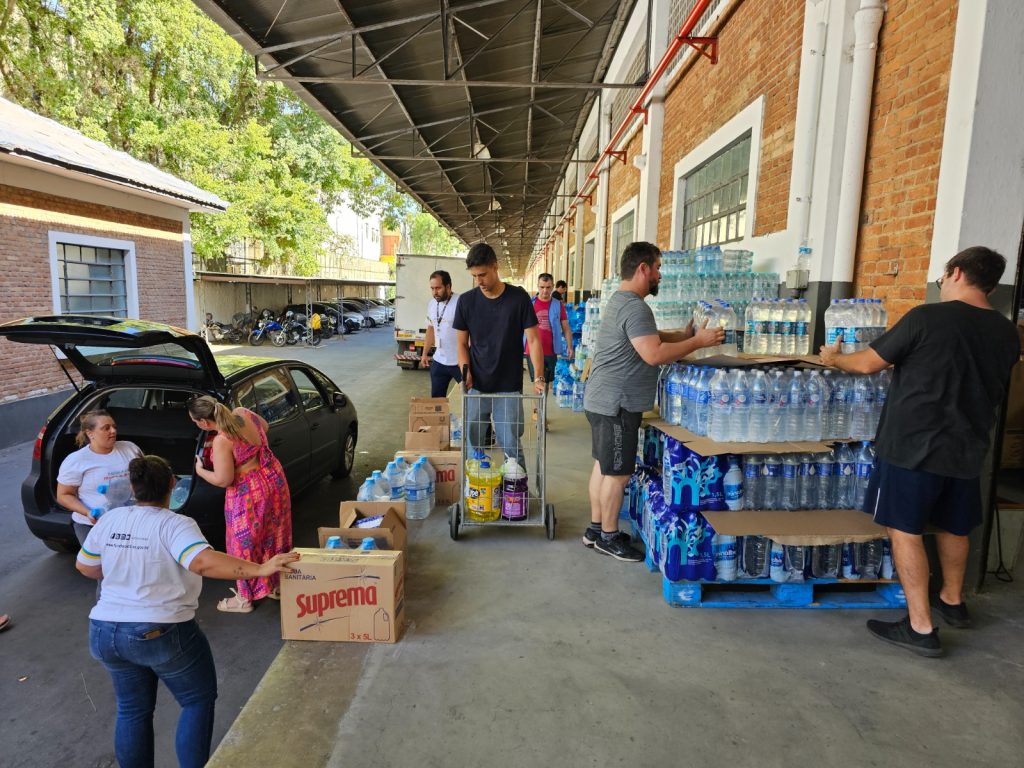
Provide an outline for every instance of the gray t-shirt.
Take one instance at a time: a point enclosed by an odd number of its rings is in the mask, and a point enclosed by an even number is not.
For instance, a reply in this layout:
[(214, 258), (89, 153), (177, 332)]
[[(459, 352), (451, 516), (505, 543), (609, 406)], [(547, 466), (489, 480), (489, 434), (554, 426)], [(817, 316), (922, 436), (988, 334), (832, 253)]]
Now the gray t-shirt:
[(631, 339), (658, 334), (657, 328), (652, 310), (638, 295), (630, 291), (617, 290), (610, 298), (602, 314), (590, 376), (586, 384), (584, 403), (585, 411), (616, 417), (621, 409), (632, 412), (643, 412), (653, 407), (659, 367), (646, 364), (632, 344)]

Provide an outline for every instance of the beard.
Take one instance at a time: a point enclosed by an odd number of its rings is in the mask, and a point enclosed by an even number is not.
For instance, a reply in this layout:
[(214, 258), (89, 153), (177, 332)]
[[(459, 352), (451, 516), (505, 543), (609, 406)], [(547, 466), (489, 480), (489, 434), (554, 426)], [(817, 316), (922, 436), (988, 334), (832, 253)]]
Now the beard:
[(649, 295), (653, 296), (657, 296), (659, 289), (660, 281), (650, 281), (649, 284)]

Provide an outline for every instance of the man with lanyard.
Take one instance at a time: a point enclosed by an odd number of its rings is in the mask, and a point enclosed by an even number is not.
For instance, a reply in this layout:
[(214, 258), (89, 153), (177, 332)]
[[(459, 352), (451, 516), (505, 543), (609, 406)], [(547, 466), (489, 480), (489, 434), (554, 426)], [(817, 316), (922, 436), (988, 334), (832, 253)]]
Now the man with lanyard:
[[(496, 253), (488, 244), (478, 243), (467, 253), (466, 264), (478, 287), (460, 297), (453, 322), (457, 332), (459, 368), (465, 372), (465, 385), (470, 395), (493, 394), (497, 397), (470, 397), (467, 402), (464, 425), (471, 447), (483, 449), (487, 427), (493, 417), (497, 441), (506, 456), (515, 457), (521, 466), (525, 466), (521, 444), (523, 431), (522, 388), (522, 341), (524, 334), (530, 346), (534, 370), (543, 371), (542, 349), (537, 328), (537, 318), (528, 294), (522, 288), (504, 283), (498, 274)], [(545, 382), (543, 375), (533, 378), (535, 394), (543, 395)]]
[[(969, 532), (982, 522), (980, 474), (989, 451), (990, 437), (997, 409), (1005, 397), (1012, 369), (1020, 357), (1020, 341), (1014, 324), (991, 307), (988, 298), (998, 284), (1007, 263), (1001, 255), (985, 247), (966, 248), (947, 262), (943, 276), (938, 279), (940, 302), (915, 307), (866, 349), (852, 354), (839, 354), (839, 344), (820, 347), (821, 362), (849, 373), (868, 375), (893, 366), (893, 378), (875, 438), (876, 463), (869, 480), (863, 509), (888, 530), (896, 569), (907, 600), (908, 615), (896, 622), (868, 620), (868, 631), (879, 639), (924, 656), (935, 657), (943, 653), (928, 602), (951, 627), (968, 628), (971, 620), (961, 594), (969, 550)], [(929, 564), (922, 537), (928, 527), (936, 528), (936, 544), (942, 575), (942, 590), (929, 596)]]
[[(538, 279), (538, 294), (532, 301), (537, 320), (537, 327), (542, 347), (544, 364), (543, 373), (546, 394), (554, 377), (558, 357), (571, 357), (573, 353), (572, 344), (572, 335), (564, 303), (553, 296), (554, 284), (552, 274), (542, 273)], [(530, 356), (530, 348), (528, 342), (525, 348), (530, 378), (534, 378), (535, 371)], [(534, 419), (538, 418), (534, 409)]]
[(451, 277), (447, 271), (439, 270), (432, 273), (429, 281), (433, 297), (428, 306), (428, 323), (425, 339), (421, 364), (429, 368), (431, 380), (431, 397), (446, 397), (448, 388), (451, 381), (461, 382), (461, 375), (458, 363), (457, 338), (452, 322), (455, 315), (459, 296), (453, 292)]

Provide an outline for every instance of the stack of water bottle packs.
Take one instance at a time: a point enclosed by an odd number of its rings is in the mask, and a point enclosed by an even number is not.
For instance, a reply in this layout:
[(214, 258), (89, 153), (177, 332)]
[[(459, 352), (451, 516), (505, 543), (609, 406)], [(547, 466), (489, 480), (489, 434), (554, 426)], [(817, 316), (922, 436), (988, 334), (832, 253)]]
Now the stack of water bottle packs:
[(659, 411), (666, 422), (720, 442), (766, 442), (838, 440), (873, 440), (892, 377), (887, 369), (874, 375), (850, 375), (829, 370), (795, 369), (779, 366), (731, 369), (677, 364), (663, 367), (658, 395)]
[[(882, 539), (860, 543), (808, 546), (783, 545), (763, 535), (731, 536), (718, 534), (702, 513), (732, 509), (819, 509), (836, 507), (847, 493), (851, 499), (862, 493), (874, 458), (869, 444), (862, 444), (851, 463), (852, 447), (841, 445), (836, 454), (823, 454), (813, 457), (775, 454), (764, 456), (701, 456), (667, 436), (647, 426), (639, 451), (638, 468), (627, 487), (622, 508), (646, 546), (648, 567), (659, 570), (668, 581), (725, 582), (766, 580), (777, 583), (811, 580), (888, 580), (895, 577), (888, 542)], [(843, 467), (839, 476), (834, 471), (837, 461)], [(774, 466), (793, 468), (778, 473)]]

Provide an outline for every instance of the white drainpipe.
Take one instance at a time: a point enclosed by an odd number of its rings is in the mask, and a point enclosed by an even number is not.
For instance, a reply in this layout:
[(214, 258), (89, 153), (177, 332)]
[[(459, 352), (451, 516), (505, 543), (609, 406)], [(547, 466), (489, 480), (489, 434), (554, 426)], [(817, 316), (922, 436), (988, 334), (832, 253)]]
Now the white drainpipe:
[(838, 211), (837, 227), (832, 282), (852, 282), (853, 276), (863, 187), (865, 158), (869, 126), (878, 37), (885, 11), (883, 0), (861, 0), (860, 7), (854, 17), (855, 40), (850, 100)]
[(810, 51), (813, 63), (810, 74), (809, 87), (812, 95), (811, 106), (807, 111), (803, 124), (797, 128), (797, 134), (805, 137), (803, 144), (804, 150), (795, 164), (794, 172), (799, 172), (801, 183), (796, 200), (798, 205), (797, 222), (797, 230), (799, 234), (799, 246), (808, 246), (809, 240), (811, 202), (811, 194), (814, 178), (814, 164), (820, 118), (821, 91), (825, 59), (825, 50), (828, 24), (820, 20), (815, 27), (813, 46)]

